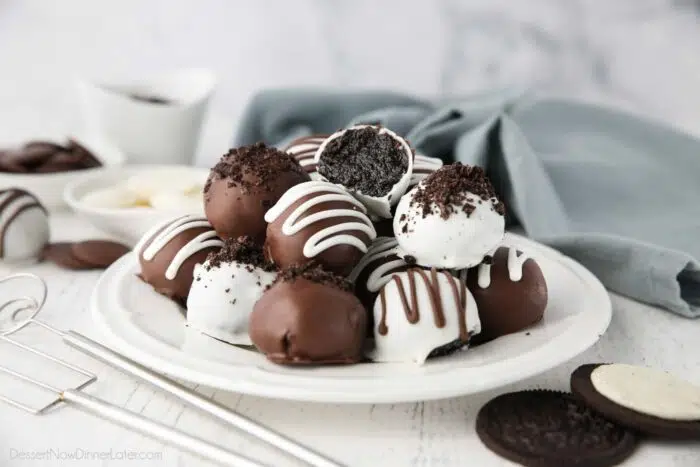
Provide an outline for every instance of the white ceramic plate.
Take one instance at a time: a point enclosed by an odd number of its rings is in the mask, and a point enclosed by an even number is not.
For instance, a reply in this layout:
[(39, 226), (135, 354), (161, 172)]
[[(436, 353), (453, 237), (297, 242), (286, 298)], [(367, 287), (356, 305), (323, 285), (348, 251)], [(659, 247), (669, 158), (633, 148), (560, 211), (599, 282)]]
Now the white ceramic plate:
[(506, 242), (525, 250), (539, 262), (548, 283), (549, 303), (543, 321), (532, 328), (447, 357), (430, 360), (422, 367), (411, 364), (368, 363), (348, 366), (301, 368), (280, 366), (270, 363), (256, 351), (228, 345), (202, 335), (184, 325), (185, 320), (177, 306), (154, 292), (137, 278), (138, 262), (133, 253), (125, 256), (106, 271), (96, 287), (91, 304), (96, 321), (114, 348), (140, 363), (184, 380), (225, 390), (272, 398), (333, 403), (395, 403), (445, 398), (474, 393), (506, 385), (540, 373), (567, 361), (594, 344), (607, 328), (611, 317), (611, 306), (608, 295), (601, 283), (581, 265), (553, 250), (518, 236), (508, 234)]

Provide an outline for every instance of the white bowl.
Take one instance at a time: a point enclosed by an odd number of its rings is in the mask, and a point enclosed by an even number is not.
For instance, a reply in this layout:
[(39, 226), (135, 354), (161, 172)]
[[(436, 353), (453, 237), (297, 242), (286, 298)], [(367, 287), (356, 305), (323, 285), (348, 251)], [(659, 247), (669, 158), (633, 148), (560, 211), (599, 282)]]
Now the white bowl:
[[(124, 164), (125, 156), (123, 152), (113, 144), (101, 138), (84, 136), (75, 136), (71, 135), (64, 138), (47, 137), (39, 137), (27, 139), (25, 143), (31, 140), (49, 141), (58, 144), (65, 144), (70, 137), (90, 151), (104, 165), (101, 167), (52, 173), (39, 174), (23, 173), (10, 173), (0, 172), (0, 189), (15, 187), (24, 189), (37, 196), (48, 209), (65, 208), (63, 193), (66, 185), (74, 181), (100, 174), (110, 169)], [(0, 148), (9, 148), (21, 146), (23, 142), (14, 142), (6, 144), (0, 142)]]
[(83, 218), (99, 229), (126, 244), (133, 247), (149, 228), (158, 223), (177, 216), (187, 214), (203, 214), (203, 202), (201, 211), (195, 213), (182, 209), (167, 210), (148, 207), (106, 208), (99, 208), (88, 205), (83, 201), (83, 197), (93, 191), (114, 186), (137, 174), (155, 171), (182, 171), (201, 179), (202, 186), (206, 181), (209, 173), (208, 169), (198, 168), (187, 166), (161, 165), (138, 165), (136, 166), (126, 166), (105, 171), (90, 177), (83, 177), (68, 184), (65, 188), (63, 196), (65, 201), (77, 215)]
[[(93, 80), (82, 80), (77, 84), (83, 112), (84, 123), (89, 131), (114, 141), (126, 153), (130, 163), (157, 164), (191, 164), (198, 143), (204, 115), (217, 81), (215, 74), (208, 69), (183, 69), (157, 75), (134, 78), (115, 77)], [(164, 105), (135, 100), (131, 94), (154, 96), (172, 100), (170, 104)]]

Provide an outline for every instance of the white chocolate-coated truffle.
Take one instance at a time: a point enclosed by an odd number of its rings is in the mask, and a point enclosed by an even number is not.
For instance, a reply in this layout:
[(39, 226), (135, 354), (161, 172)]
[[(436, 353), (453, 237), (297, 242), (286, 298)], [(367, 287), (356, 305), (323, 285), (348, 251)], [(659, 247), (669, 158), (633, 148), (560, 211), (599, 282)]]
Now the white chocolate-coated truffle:
[[(393, 223), (394, 233), (402, 252), (415, 258), (416, 263), (422, 266), (449, 269), (459, 269), (472, 267), (480, 263), (486, 254), (498, 246), (503, 241), (505, 224), (503, 204), (493, 195), (491, 185), (483, 175), (481, 169), (454, 164), (443, 168), (428, 177), (402, 197), (397, 207)], [(474, 186), (480, 188), (483, 192), (473, 193), (458, 186), (469, 176), (475, 177)], [(440, 192), (442, 188), (457, 191), (451, 196)], [(456, 181), (457, 186), (453, 185), (449, 188), (445, 188), (444, 184)], [(444, 200), (444, 204), (440, 205), (434, 199)], [(470, 182), (465, 180), (464, 185), (469, 186)]]
[[(387, 193), (381, 196), (373, 196), (365, 194), (351, 187), (343, 187), (346, 189), (366, 206), (370, 213), (382, 218), (392, 218), (391, 207), (396, 205), (401, 197), (409, 187), (413, 170), (413, 152), (406, 140), (396, 134), (387, 128), (379, 127), (377, 131), (379, 135), (388, 135), (398, 142), (406, 156), (408, 165), (406, 171)], [(336, 132), (327, 138), (320, 146), (317, 151), (314, 159), (317, 165), (318, 165), (328, 144), (350, 131), (360, 130), (364, 128), (373, 127), (370, 125), (358, 125)], [(328, 179), (319, 173), (320, 179), (336, 183)], [(377, 176), (383, 175), (378, 173)]]
[(231, 344), (242, 345), (252, 345), (248, 332), (249, 317), (252, 312), (254, 304), (260, 299), (266, 287), (274, 281), (276, 274), (253, 266), (235, 262), (228, 263), (223, 262), (213, 267), (208, 259), (203, 265), (196, 265), (194, 279), (187, 301), (187, 325), (198, 330), (204, 334)]
[(38, 260), (44, 248), (49, 243), (50, 231), (47, 211), (35, 196), (26, 191), (14, 188), (0, 190), (0, 259), (9, 262), (29, 262)]
[(433, 351), (447, 346), (457, 348), (468, 343), (469, 337), (480, 332), (481, 328), (477, 306), (465, 284), (446, 271), (416, 269), (394, 274), (391, 279), (381, 290), (374, 307), (374, 329), (375, 346), (370, 355), (371, 359), (378, 362), (412, 362), (422, 365)]

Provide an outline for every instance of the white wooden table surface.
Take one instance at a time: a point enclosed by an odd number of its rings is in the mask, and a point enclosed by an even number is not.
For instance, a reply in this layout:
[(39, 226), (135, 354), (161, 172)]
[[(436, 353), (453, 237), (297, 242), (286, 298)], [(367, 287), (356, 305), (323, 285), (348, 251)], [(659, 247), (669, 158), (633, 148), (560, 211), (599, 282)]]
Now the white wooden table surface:
[[(486, 394), (425, 403), (390, 405), (339, 405), (296, 403), (263, 399), (199, 388), (204, 394), (324, 452), (351, 466), (469, 466), (490, 467), (512, 465), (489, 452), (477, 439), (474, 428), (475, 416), (480, 406), (498, 393), (525, 388), (567, 389), (569, 373), (578, 365), (589, 362), (616, 361), (658, 366), (700, 383), (700, 321), (692, 321), (613, 295), (614, 315), (610, 329), (594, 347), (567, 364), (532, 379)], [(33, 417), (8, 406), (0, 404), (0, 466), (116, 466), (137, 465), (201, 467), (210, 464), (69, 407), (63, 407), (45, 416)], [(154, 390), (102, 365), (66, 349), (54, 339), (47, 339), (45, 347), (99, 373), (99, 382), (88, 391), (118, 405), (199, 435), (275, 466), (299, 465), (263, 445), (202, 416)], [(100, 272), (66, 272), (46, 263), (24, 269), (40, 274), (49, 284), (49, 298), (41, 317), (60, 328), (71, 328), (99, 338), (93, 328), (87, 302)], [(700, 445), (644, 442), (625, 466), (700, 466)], [(53, 215), (54, 240), (95, 238), (93, 230), (70, 215)], [(12, 359), (13, 353), (6, 347), (0, 347), (0, 359)], [(132, 460), (121, 460), (125, 454)]]

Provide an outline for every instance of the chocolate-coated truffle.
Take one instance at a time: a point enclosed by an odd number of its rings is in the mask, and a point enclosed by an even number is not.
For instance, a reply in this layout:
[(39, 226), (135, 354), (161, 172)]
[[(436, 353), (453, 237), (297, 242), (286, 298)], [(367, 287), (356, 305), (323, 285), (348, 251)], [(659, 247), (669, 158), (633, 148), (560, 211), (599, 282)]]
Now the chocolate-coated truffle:
[(138, 256), (141, 267), (140, 277), (158, 292), (181, 303), (186, 301), (193, 279), (193, 272), (196, 265), (204, 262), (209, 254), (217, 251), (223, 246), (223, 242), (219, 239), (207, 220), (202, 217), (186, 215), (155, 226), (143, 236), (134, 249)]
[(397, 204), (400, 198), (408, 188), (413, 168), (413, 152), (406, 140), (386, 128), (363, 125), (357, 125), (333, 134), (324, 141), (316, 153), (317, 171), (323, 179), (341, 185), (366, 205), (370, 212), (379, 217), (391, 218), (391, 207)]
[(267, 226), (264, 217), (267, 210), (275, 204), (285, 191), (297, 184), (310, 180), (309, 176), (294, 158), (288, 154), (267, 146), (261, 142), (253, 145), (230, 150), (212, 169), (204, 189), (205, 215), (221, 238), (236, 238), (247, 235), (260, 244), (264, 241)]
[(18, 188), (10, 188), (0, 191), (0, 260), (11, 262), (36, 261), (41, 255), (44, 248), (48, 243), (50, 231), (47, 210), (33, 194)]
[(280, 273), (276, 281), (255, 305), (250, 318), (250, 337), (256, 347), (275, 363), (286, 364), (347, 364), (361, 361), (367, 318), (366, 312), (359, 300), (351, 293), (351, 284), (343, 279), (316, 266), (308, 265), (291, 268)]
[(478, 307), (482, 324), (482, 331), (474, 342), (484, 342), (508, 334), (520, 331), (538, 322), (542, 319), (547, 304), (548, 294), (545, 279), (536, 261), (517, 249), (510, 247), (499, 247), (493, 256), (488, 255), (482, 264), (476, 267), (461, 271), (460, 275), (464, 280), (465, 272), (467, 286), (473, 295)]
[(265, 247), (266, 256), (281, 268), (308, 263), (314, 261), (323, 265), (325, 269), (343, 276), (347, 276), (365, 253), (376, 234), (364, 206), (341, 187), (324, 181), (309, 181), (290, 188), (266, 214), (264, 219), (269, 222)]
[(298, 138), (291, 142), (284, 150), (287, 153), (292, 155), (310, 176), (313, 181), (320, 178), (317, 172), (317, 164), (315, 160), (315, 155), (318, 149), (321, 145), (330, 135), (322, 134)]

